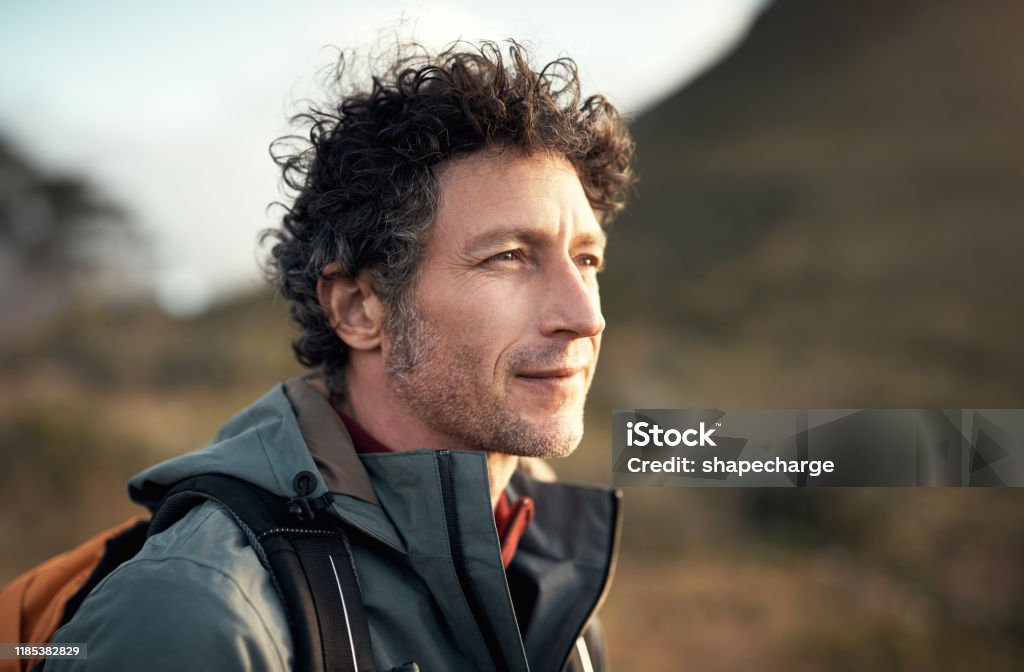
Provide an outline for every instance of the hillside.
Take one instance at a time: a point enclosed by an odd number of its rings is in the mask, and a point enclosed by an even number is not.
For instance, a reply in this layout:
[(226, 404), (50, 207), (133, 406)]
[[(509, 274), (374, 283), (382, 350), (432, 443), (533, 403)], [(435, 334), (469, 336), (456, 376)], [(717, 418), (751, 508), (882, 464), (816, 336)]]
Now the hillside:
[[(685, 365), (649, 367), (643, 375), (700, 384), (717, 375), (728, 379), (735, 389), (714, 382), (707, 398), (719, 404), (854, 405), (1024, 405), (1024, 362), (1016, 346), (1024, 336), (1024, 316), (1019, 299), (1024, 273), (1019, 257), (1024, 245), (1024, 82), (1016, 68), (1024, 58), (1024, 6), (1013, 1), (831, 2), (788, 0), (768, 8), (736, 53), (638, 119), (636, 126), (641, 181), (633, 208), (617, 224), (604, 285), (609, 324), (638, 323), (640, 332), (673, 330), (672, 342), (661, 345), (685, 360), (689, 352), (720, 359), (713, 373)], [(750, 391), (765, 376), (775, 376), (780, 386)]]

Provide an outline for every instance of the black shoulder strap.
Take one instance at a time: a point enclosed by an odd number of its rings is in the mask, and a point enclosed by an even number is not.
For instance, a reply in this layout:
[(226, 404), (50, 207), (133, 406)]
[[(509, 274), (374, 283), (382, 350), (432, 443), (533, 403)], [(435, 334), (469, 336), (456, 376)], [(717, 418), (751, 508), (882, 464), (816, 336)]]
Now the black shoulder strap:
[(287, 612), (294, 646), (295, 670), (314, 672), (341, 670), (347, 672), (373, 671), (369, 630), (347, 537), (338, 522), (327, 514), (316, 515), (330, 504), (330, 495), (315, 499), (302, 496), (302, 491), (311, 481), (299, 481), (304, 472), (296, 478), (297, 497), (288, 501), (245, 481), (224, 475), (210, 474), (193, 477), (175, 485), (163, 499), (150, 524), (149, 535), (157, 534), (181, 518), (191, 509), (207, 500), (217, 502), (231, 515), (270, 574)]

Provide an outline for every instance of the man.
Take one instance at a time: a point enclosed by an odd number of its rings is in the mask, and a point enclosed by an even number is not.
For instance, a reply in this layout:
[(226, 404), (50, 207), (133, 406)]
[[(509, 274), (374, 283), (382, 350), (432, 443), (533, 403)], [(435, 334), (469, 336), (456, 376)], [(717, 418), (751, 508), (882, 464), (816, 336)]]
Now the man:
[[(525, 472), (533, 459), (569, 455), (581, 440), (584, 401), (596, 366), (603, 324), (596, 277), (604, 260), (605, 226), (631, 183), (632, 142), (615, 109), (600, 96), (581, 100), (575, 66), (566, 59), (534, 72), (521, 46), (479, 48), (403, 56), (367, 90), (347, 95), (329, 109), (309, 111), (309, 145), (279, 159), (286, 183), (298, 192), (274, 237), (269, 268), (302, 331), (294, 346), (299, 361), (319, 371), (323, 379), (298, 379), (278, 387), (229, 422), (206, 449), (150, 468), (132, 480), (132, 491), (142, 504), (156, 506), (145, 494), (204, 472), (229, 474), (288, 498), (304, 473), (317, 475), (304, 489), (334, 497), (328, 512), (349, 532), (354, 567), (369, 626), (374, 666), (383, 671), (414, 661), (423, 670), (601, 670), (604, 647), (594, 615), (608, 588), (617, 540), (618, 498), (607, 490), (541, 482)], [(89, 663), (97, 669), (289, 669), (294, 661), (288, 614), (256, 552), (224, 509), (209, 501), (145, 543), (143, 550), (101, 582), (54, 641), (88, 643)]]

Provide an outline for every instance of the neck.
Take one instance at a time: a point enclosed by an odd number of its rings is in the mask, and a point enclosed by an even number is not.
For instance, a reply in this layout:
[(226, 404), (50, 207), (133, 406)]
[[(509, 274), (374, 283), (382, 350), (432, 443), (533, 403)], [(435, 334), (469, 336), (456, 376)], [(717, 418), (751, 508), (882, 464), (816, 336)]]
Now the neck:
[(487, 456), (491, 503), (492, 508), (496, 507), (499, 500), (518, 464), (518, 456), (488, 451)]
[[(386, 374), (381, 361), (354, 357), (349, 366), (346, 379), (346, 386), (350, 393), (342, 404), (341, 410), (355, 419), (368, 433), (393, 451), (399, 452), (424, 448), (464, 450), (480, 450), (475, 446), (470, 446), (433, 430), (394, 398), (386, 384)], [(518, 456), (488, 451), (487, 458), (490, 495), (492, 508), (496, 506), (518, 463)]]

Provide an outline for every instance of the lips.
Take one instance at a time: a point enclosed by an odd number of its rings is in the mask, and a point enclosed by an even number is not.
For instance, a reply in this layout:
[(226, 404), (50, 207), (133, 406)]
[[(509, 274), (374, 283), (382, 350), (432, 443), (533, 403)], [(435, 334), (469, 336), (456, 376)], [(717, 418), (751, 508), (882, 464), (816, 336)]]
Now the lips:
[(562, 412), (580, 402), (585, 396), (589, 366), (571, 365), (530, 367), (515, 374), (513, 384), (517, 394), (523, 394), (529, 405), (546, 413), (555, 413)]
[(530, 379), (559, 379), (570, 378), (583, 371), (583, 367), (560, 367), (558, 368), (548, 369), (537, 371), (522, 372), (516, 375), (520, 377)]

